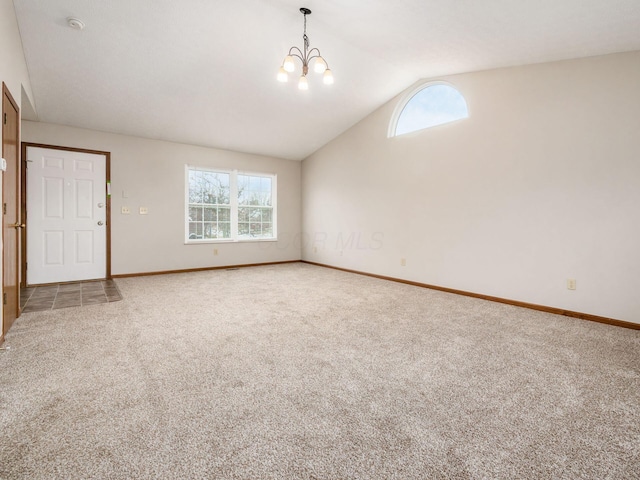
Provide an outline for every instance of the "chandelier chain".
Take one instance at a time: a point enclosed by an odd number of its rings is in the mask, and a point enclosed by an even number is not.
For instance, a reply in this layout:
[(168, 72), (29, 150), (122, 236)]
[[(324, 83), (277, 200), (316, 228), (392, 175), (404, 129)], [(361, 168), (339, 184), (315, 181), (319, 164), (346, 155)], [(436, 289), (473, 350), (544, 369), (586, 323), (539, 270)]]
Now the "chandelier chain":
[(303, 14), (304, 18), (304, 31), (303, 35), (304, 51), (304, 58), (305, 58), (304, 62), (306, 65), (307, 57), (307, 53), (309, 46), (309, 41), (308, 37), (306, 33), (307, 20), (306, 18), (307, 14), (306, 12)]

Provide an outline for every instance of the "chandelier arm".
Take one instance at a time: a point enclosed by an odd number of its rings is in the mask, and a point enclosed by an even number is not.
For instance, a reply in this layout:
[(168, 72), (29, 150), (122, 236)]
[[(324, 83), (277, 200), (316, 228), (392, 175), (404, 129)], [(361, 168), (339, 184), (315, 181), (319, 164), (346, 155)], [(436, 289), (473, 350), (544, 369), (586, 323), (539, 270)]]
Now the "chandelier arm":
[[(293, 56), (295, 56), (301, 59), (302, 60), (304, 55), (303, 53), (298, 47), (294, 46), (290, 48), (288, 55)], [(296, 52), (297, 50), (297, 53), (293, 53)]]
[[(321, 54), (318, 48), (314, 48), (310, 50), (309, 50), (307, 54), (308, 54), (307, 60), (309, 61), (314, 58), (318, 58), (321, 57)], [(316, 52), (314, 55), (314, 51)]]
[(307, 63), (304, 58), (296, 53), (290, 53), (290, 56), (299, 58), (301, 61), (303, 65), (303, 66), (308, 64)]

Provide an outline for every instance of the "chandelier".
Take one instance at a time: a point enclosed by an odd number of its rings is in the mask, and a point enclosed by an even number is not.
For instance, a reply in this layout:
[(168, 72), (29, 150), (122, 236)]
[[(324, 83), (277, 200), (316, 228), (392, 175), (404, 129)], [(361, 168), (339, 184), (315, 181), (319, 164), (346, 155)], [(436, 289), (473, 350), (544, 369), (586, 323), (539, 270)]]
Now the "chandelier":
[(312, 13), (310, 9), (306, 8), (300, 8), (300, 12), (304, 15), (303, 51), (295, 46), (291, 47), (280, 68), (277, 77), (278, 81), (283, 82), (288, 82), (288, 73), (295, 71), (294, 57), (297, 57), (302, 63), (302, 74), (298, 83), (299, 90), (308, 90), (308, 85), (307, 74), (309, 70), (309, 63), (314, 59), (314, 71), (318, 73), (323, 73), (323, 83), (329, 85), (334, 83), (334, 79), (331, 71), (328, 67), (327, 63), (321, 55), (318, 48), (309, 49), (309, 40), (306, 34), (306, 16)]

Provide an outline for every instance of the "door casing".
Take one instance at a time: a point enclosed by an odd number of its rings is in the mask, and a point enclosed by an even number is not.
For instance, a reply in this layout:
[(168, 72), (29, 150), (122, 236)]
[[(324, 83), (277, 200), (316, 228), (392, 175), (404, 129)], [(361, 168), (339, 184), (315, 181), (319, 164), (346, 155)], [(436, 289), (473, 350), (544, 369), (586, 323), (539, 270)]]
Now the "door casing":
[[(20, 198), (20, 177), (21, 171), (19, 167), (20, 155), (19, 147), (20, 129), (20, 110), (17, 103), (14, 99), (4, 81), (2, 87), (2, 146), (2, 155), (7, 161), (7, 172), (2, 175), (2, 273), (2, 325), (0, 329), (0, 344), (4, 339), (4, 335), (11, 327), (13, 323), (20, 315), (20, 230), (19, 225), (21, 225), (19, 204)], [(9, 108), (16, 114), (9, 117)], [(5, 145), (9, 145), (10, 149), (5, 149)]]
[[(22, 183), (21, 187), (21, 208), (23, 223), (27, 221), (27, 197), (26, 172), (27, 165), (26, 156), (27, 147), (35, 147), (76, 152), (104, 155), (106, 159), (106, 170), (105, 174), (106, 182), (106, 242), (106, 278), (111, 280), (111, 209), (110, 180), (110, 152), (78, 148), (27, 142), (22, 142), (22, 154), (21, 179)], [(27, 249), (27, 243), (28, 231), (25, 229), (22, 236), (21, 251), (23, 260), (21, 266), (21, 286), (26, 287), (27, 271), (28, 266)]]

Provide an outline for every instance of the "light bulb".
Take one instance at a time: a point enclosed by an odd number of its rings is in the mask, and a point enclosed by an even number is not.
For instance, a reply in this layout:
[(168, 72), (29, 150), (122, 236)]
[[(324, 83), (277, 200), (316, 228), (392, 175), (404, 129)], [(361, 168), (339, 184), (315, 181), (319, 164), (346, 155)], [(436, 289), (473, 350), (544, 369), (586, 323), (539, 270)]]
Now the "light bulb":
[(285, 57), (283, 64), (283, 69), (287, 72), (293, 72), (295, 68), (294, 58), (290, 55), (289, 55)]
[(302, 75), (300, 78), (299, 82), (298, 87), (300, 90), (308, 90), (308, 83), (307, 79), (305, 75)]
[(327, 85), (330, 85), (334, 83), (334, 78), (330, 69), (328, 67), (324, 72), (323, 79), (323, 83)]
[(314, 70), (317, 73), (322, 73), (327, 69), (327, 65), (323, 58), (319, 57), (315, 59)]
[(288, 75), (284, 68), (285, 67), (280, 67), (280, 68), (277, 75), (277, 80), (280, 82), (287, 82), (288, 80)]

